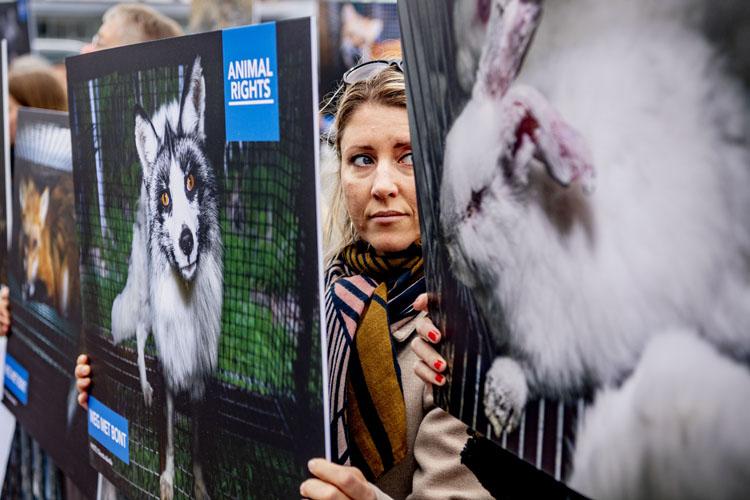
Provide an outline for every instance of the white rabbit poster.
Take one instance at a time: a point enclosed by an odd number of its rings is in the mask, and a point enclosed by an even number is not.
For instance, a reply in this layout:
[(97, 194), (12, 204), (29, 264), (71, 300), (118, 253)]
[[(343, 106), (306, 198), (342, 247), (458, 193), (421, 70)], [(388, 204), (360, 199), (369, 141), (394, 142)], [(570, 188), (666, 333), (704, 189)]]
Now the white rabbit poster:
[[(750, 152), (748, 120), (748, 44), (737, 41), (750, 23), (750, 15), (740, 2), (665, 1), (511, 0), (448, 2), (410, 0), (400, 4), (400, 11), (423, 236), (434, 317), (447, 338), (441, 348), (450, 368), (447, 385), (436, 392), (441, 405), (504, 448), (587, 495), (675, 498), (698, 494), (736, 498), (749, 487), (750, 439), (743, 430), (750, 387)], [(699, 480), (687, 463), (704, 470)], [(704, 407), (712, 408), (710, 417), (702, 418)], [(648, 480), (649, 469), (660, 477)]]

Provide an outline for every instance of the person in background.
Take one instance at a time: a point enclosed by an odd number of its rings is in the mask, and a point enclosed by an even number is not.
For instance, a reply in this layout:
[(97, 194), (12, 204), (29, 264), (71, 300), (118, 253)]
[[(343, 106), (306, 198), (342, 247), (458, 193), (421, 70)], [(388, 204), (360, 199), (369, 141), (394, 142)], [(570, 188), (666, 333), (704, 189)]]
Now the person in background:
[(184, 34), (182, 27), (174, 20), (162, 14), (152, 7), (138, 3), (122, 3), (113, 6), (104, 13), (101, 26), (90, 42), (81, 49), (81, 53), (87, 53), (120, 46), (180, 36)]
[(8, 78), (9, 101), (8, 105), (9, 113), (9, 132), (11, 148), (15, 143), (17, 116), (19, 107), (29, 107), (62, 111), (67, 111), (67, 96), (64, 88), (56, 77), (51, 66), (39, 64), (23, 64), (18, 65), (14, 63), (9, 71)]

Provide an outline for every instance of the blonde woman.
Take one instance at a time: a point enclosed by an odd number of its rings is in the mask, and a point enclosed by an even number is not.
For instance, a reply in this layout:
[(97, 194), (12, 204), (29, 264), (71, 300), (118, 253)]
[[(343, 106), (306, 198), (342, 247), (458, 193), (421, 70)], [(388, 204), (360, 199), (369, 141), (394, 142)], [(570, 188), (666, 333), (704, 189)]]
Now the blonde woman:
[(326, 235), (327, 283), (326, 301), (330, 380), (332, 463), (319, 458), (309, 462), (310, 472), (316, 477), (303, 482), (299, 493), (308, 498), (481, 498), (489, 496), (469, 470), (460, 463), (460, 453), (468, 437), (463, 424), (433, 404), (432, 391), (421, 378), (442, 386), (445, 361), (426, 344), (440, 341), (440, 333), (427, 317), (419, 220), (403, 71), (401, 61), (373, 61), (357, 66), (345, 74), (330, 141), (336, 153), (338, 168), (333, 178), (332, 200), (327, 215)]

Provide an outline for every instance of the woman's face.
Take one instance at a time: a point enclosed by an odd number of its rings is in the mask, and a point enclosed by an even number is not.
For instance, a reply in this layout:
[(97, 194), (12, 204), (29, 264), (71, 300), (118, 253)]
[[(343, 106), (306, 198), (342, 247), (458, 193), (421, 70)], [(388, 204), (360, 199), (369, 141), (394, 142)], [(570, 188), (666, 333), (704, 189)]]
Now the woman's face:
[(341, 157), (341, 181), (348, 213), (360, 237), (371, 245), (379, 253), (400, 251), (406, 248), (419, 238), (420, 232), (407, 112), (405, 108), (366, 103), (359, 106), (351, 116), (340, 139)]

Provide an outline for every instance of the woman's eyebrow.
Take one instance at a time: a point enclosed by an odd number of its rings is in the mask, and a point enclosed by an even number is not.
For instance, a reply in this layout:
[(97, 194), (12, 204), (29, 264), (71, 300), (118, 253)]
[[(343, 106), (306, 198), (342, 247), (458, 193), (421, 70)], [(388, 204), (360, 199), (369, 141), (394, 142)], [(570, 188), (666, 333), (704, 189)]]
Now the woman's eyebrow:
[(373, 146), (369, 145), (353, 145), (346, 148), (344, 152), (348, 152), (353, 150), (362, 151), (374, 151), (375, 149)]

